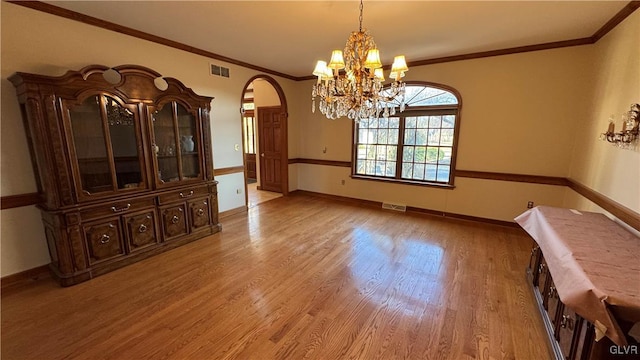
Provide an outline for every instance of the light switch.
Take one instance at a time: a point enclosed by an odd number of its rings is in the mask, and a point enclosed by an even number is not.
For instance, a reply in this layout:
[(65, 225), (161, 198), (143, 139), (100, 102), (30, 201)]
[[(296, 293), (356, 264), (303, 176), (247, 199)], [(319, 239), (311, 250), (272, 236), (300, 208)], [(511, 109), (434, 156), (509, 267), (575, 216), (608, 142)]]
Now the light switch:
[(235, 144), (234, 147), (235, 151), (239, 151), (240, 150), (240, 146), (239, 144)]

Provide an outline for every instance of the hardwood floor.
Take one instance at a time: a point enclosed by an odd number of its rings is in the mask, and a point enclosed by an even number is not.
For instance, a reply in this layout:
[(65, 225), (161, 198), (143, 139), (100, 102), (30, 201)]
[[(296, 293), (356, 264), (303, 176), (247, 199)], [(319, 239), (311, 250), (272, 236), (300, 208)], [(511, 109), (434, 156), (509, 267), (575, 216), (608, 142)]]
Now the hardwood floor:
[(70, 288), (61, 288), (48, 278), (2, 294), (2, 359), (418, 359), (548, 359), (544, 330), (525, 280), (524, 270), (529, 258), (530, 240), (518, 229), (373, 209), (304, 195), (297, 195), (276, 199), (224, 220), (222, 232)]
[(257, 188), (257, 183), (247, 184), (248, 199), (249, 205), (248, 203), (248, 208), (254, 207), (264, 202), (272, 200), (284, 196), (280, 193), (272, 192), (271, 191), (259, 190)]

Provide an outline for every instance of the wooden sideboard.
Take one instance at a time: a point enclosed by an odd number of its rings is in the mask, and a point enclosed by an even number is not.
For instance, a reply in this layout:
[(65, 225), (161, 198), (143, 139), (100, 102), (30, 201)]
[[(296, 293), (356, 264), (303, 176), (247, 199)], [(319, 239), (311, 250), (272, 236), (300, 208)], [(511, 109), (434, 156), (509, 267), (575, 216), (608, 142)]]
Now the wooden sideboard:
[(99, 65), (94, 65), (57, 77), (18, 72), (9, 78), (16, 88), (21, 108), (41, 200), (39, 204), (51, 259), (50, 267), (55, 278), (64, 286), (72, 285), (155, 254), (220, 231), (217, 200), (217, 183), (213, 175), (212, 150), (209, 112), (212, 98), (198, 95), (176, 79), (164, 78), (154, 71), (140, 66), (124, 65), (112, 69)]
[(640, 240), (603, 215), (572, 210), (538, 206), (515, 219), (533, 237), (533, 242), (530, 261), (525, 271), (548, 335), (550, 354), (556, 360), (579, 360), (640, 359), (640, 343), (628, 333), (634, 324), (640, 322), (640, 265), (637, 260)]

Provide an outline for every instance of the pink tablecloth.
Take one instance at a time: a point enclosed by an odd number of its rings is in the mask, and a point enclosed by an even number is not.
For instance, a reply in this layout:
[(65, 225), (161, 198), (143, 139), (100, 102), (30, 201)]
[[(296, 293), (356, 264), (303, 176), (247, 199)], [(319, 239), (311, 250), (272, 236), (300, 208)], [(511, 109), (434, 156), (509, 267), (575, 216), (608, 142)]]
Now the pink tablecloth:
[(532, 236), (541, 249), (561, 300), (565, 305), (587, 320), (594, 324), (598, 321), (606, 327), (605, 335), (618, 345), (627, 345), (626, 340), (616, 321), (616, 317), (632, 322), (640, 322), (640, 238), (632, 234), (602, 214), (576, 211), (568, 209), (539, 206), (518, 216), (515, 221)]

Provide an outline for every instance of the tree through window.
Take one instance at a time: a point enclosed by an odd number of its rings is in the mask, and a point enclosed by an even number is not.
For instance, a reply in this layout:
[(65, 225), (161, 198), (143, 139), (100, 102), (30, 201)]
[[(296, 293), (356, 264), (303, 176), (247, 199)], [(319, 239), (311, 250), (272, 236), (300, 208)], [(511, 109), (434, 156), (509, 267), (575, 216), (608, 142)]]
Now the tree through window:
[(357, 178), (371, 178), (413, 183), (446, 186), (453, 186), (453, 170), (455, 166), (456, 143), (459, 124), (460, 101), (456, 91), (441, 85), (411, 82), (406, 85), (405, 101), (406, 105), (404, 112), (399, 112), (399, 102), (386, 105), (396, 107), (396, 113), (388, 118), (376, 118), (364, 119), (355, 124), (353, 174)]

